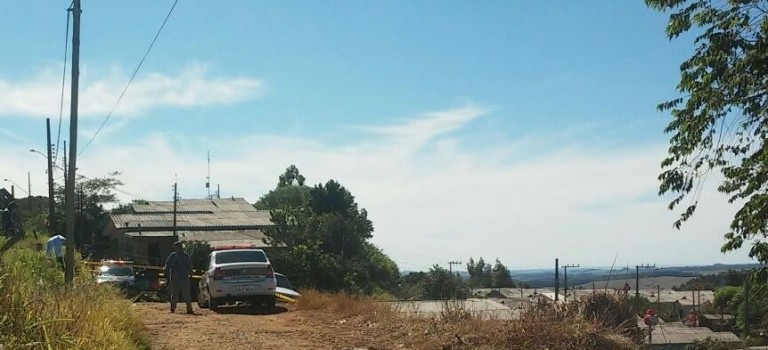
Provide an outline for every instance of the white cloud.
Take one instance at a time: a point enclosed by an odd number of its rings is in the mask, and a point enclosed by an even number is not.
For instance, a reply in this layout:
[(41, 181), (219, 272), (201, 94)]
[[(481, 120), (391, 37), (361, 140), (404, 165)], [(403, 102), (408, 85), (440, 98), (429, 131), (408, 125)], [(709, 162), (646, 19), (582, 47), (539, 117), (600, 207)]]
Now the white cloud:
[[(247, 77), (214, 77), (201, 65), (189, 65), (176, 75), (139, 72), (115, 111), (115, 115), (124, 116), (135, 116), (159, 107), (184, 107), (233, 104), (262, 96), (267, 88), (263, 81)], [(0, 78), (0, 116), (24, 116), (40, 118), (47, 116), (58, 115), (60, 103), (61, 76), (52, 69), (42, 69), (33, 77), (27, 80), (15, 81)], [(110, 74), (98, 74), (107, 78), (91, 79), (86, 69), (82, 69), (81, 76), (79, 114), (84, 117), (102, 117), (110, 112), (129, 79), (129, 75), (114, 69)], [(69, 101), (69, 81), (65, 89), (65, 101)], [(69, 104), (65, 103), (65, 114), (69, 113)]]
[[(393, 126), (357, 128), (373, 134), (358, 144), (339, 146), (306, 139), (268, 135), (255, 135), (227, 140), (198, 138), (178, 139), (155, 134), (127, 147), (101, 147), (86, 154), (79, 163), (84, 174), (98, 175), (115, 170), (124, 171), (125, 191), (146, 200), (171, 199), (171, 186), (177, 173), (182, 197), (203, 197), (206, 171), (205, 149), (212, 149), (212, 184), (221, 184), (223, 196), (243, 196), (252, 201), (276, 185), (277, 176), (290, 164), (296, 164), (311, 184), (337, 179), (355, 195), (359, 204), (368, 210), (376, 228), (374, 240), (405, 269), (425, 268), (457, 259), (482, 256), (489, 260), (498, 257), (511, 267), (548, 267), (558, 256), (562, 262), (607, 266), (618, 253), (618, 263), (693, 264), (746, 261), (746, 251), (723, 255), (718, 252), (735, 207), (728, 205), (723, 197), (711, 189), (716, 183), (711, 179), (696, 216), (678, 232), (671, 227), (676, 214), (666, 209), (666, 199), (656, 197), (658, 165), (665, 152), (663, 145), (628, 148), (591, 147), (575, 142), (564, 143), (554, 151), (542, 154), (534, 143), (515, 141), (494, 149), (467, 149), (456, 134), (485, 112), (481, 108), (469, 107), (434, 113), (427, 113)], [(41, 159), (9, 158), (10, 152), (0, 154), (0, 164), (13, 164), (11, 177), (23, 179), (22, 169), (45, 167)], [(44, 171), (33, 176), (33, 192), (44, 185)], [(523, 157), (510, 156), (509, 148), (525, 151)]]

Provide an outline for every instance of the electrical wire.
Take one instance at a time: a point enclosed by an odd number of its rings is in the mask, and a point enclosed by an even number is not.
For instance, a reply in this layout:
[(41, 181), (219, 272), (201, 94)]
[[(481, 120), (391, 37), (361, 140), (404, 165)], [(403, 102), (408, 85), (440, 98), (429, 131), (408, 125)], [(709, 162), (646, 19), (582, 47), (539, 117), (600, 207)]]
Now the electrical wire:
[(175, 0), (173, 4), (146, 51), (133, 72), (128, 82), (110, 111), (94, 134), (77, 155), (81, 155), (88, 148), (104, 127), (113, 114), (130, 87), (132, 82), (145, 61), (174, 10), (177, 5), (179, 0)]
[(59, 150), (61, 135), (61, 130), (63, 113), (64, 103), (64, 99), (66, 76), (67, 63), (69, 42), (69, 27), (72, 8), (74, 2), (72, 2), (67, 10), (67, 18), (66, 23), (64, 53), (61, 89), (60, 100), (60, 108), (58, 122), (58, 129), (56, 143), (56, 152), (54, 156), (52, 161), (55, 165), (57, 159)]

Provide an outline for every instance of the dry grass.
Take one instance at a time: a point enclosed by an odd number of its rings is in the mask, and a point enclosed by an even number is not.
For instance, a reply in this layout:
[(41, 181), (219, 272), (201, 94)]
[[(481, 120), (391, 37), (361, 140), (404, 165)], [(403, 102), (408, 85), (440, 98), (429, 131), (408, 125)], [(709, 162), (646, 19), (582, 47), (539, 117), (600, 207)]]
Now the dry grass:
[(33, 249), (35, 243), (27, 241), (11, 249), (3, 255), (0, 269), (0, 313), (0, 343), (7, 348), (58, 349), (136, 349), (149, 348), (148, 339), (139, 321), (132, 313), (130, 300), (126, 300), (113, 288), (96, 285), (86, 267), (80, 262), (76, 270), (85, 272), (77, 276), (71, 288), (65, 288), (63, 283), (64, 275), (56, 263)]
[(394, 310), (386, 303), (381, 303), (371, 299), (340, 294), (327, 294), (311, 291), (304, 291), (298, 305), (298, 310), (322, 313), (317, 315), (318, 322), (330, 323), (327, 316), (337, 319), (332, 323), (343, 323), (344, 327), (338, 333), (356, 346), (368, 348), (445, 349), (497, 349), (632, 350), (638, 349), (634, 342), (621, 334), (627, 330), (621, 328), (624, 323), (610, 324), (606, 320), (614, 320), (607, 315), (598, 315), (594, 306), (608, 301), (610, 296), (592, 304), (592, 313), (588, 318), (585, 309), (586, 302), (576, 302), (563, 306), (542, 305), (523, 312), (519, 320), (502, 320), (485, 317), (465, 310), (461, 303), (446, 302), (440, 315), (429, 317), (418, 317)]

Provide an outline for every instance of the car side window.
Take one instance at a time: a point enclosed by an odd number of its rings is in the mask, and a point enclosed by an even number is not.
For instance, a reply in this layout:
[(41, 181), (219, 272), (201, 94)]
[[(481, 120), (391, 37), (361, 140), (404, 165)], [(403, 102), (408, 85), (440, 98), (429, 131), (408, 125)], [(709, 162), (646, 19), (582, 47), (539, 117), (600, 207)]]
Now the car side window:
[(206, 270), (209, 270), (214, 263), (215, 265), (215, 256), (214, 254), (210, 254), (208, 264), (206, 268)]

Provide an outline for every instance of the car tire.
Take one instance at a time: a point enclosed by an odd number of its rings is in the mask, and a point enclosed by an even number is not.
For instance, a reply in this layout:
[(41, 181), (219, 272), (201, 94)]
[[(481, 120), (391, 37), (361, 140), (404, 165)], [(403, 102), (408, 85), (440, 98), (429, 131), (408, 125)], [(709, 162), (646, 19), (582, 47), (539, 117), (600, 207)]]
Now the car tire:
[(219, 309), (219, 301), (215, 298), (212, 297), (209, 291), (209, 295), (210, 299), (206, 302), (208, 302), (208, 306), (210, 310), (215, 311)]
[(274, 296), (270, 296), (266, 298), (264, 303), (267, 308), (271, 309), (275, 307), (276, 305), (276, 297)]
[(205, 299), (203, 295), (202, 290), (198, 290), (197, 297), (197, 301), (198, 307), (203, 308), (208, 308), (209, 306), (209, 304)]

